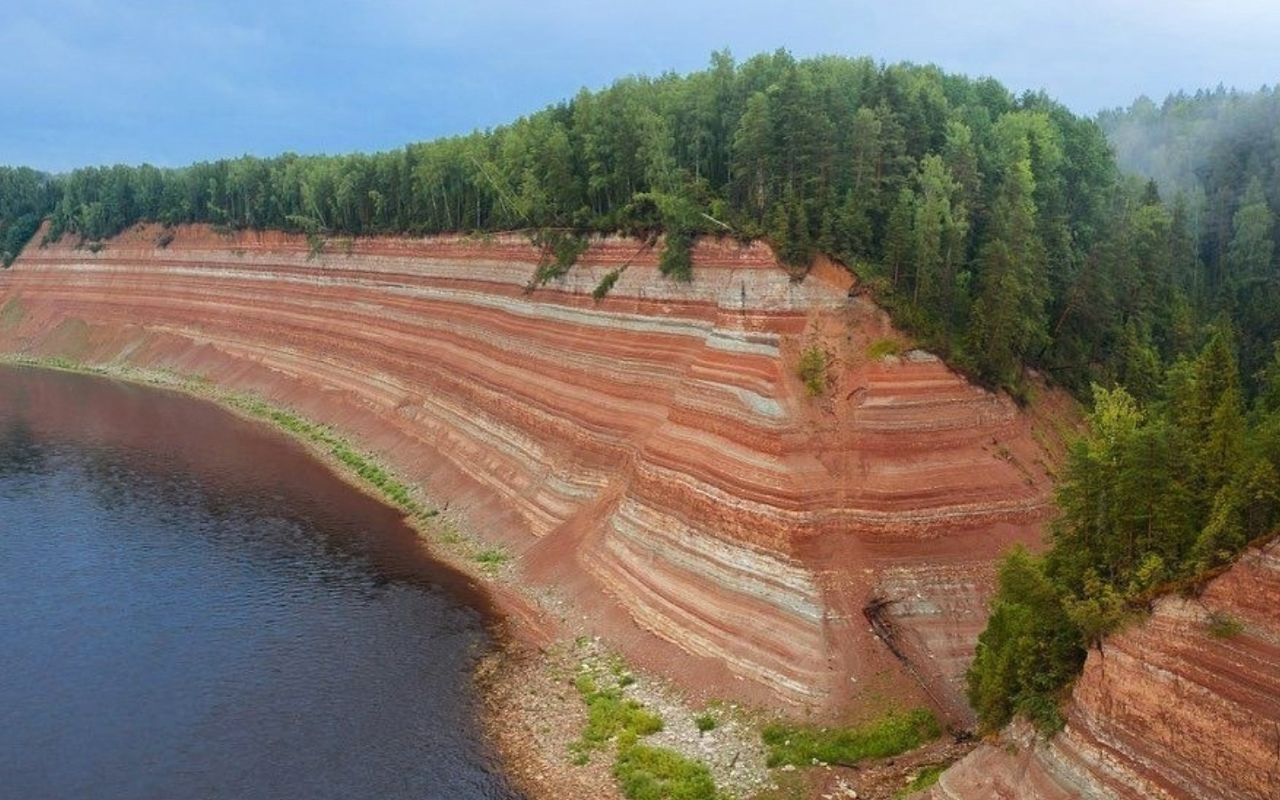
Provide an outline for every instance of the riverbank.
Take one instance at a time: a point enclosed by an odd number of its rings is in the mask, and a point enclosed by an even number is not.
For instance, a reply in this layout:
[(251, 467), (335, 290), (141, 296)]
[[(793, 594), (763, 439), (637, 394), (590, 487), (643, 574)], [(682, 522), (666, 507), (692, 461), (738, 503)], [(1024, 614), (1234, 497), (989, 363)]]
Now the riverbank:
[(571, 619), (565, 606), (548, 591), (532, 591), (517, 584), (506, 552), (475, 537), (418, 486), (411, 485), (330, 429), (252, 395), (227, 391), (205, 380), (168, 371), (80, 363), (64, 359), (0, 356), (0, 364), (87, 374), (178, 393), (215, 404), (238, 417), (269, 426), (298, 443), (341, 480), (365, 494), (401, 510), (432, 558), (455, 572), (482, 610), (496, 647), (475, 670), (483, 725), (510, 780), (531, 800), (622, 797), (609, 743), (589, 749), (581, 746), (591, 721), (589, 701), (578, 689), (582, 677), (613, 680), (626, 704), (642, 707), (659, 720), (661, 731), (645, 736), (645, 749), (664, 754), (666, 765), (687, 772), (706, 771), (720, 792), (732, 797), (749, 797), (771, 787), (758, 725), (766, 717), (731, 704), (717, 704), (713, 710), (690, 703), (675, 688), (657, 677), (636, 673)]

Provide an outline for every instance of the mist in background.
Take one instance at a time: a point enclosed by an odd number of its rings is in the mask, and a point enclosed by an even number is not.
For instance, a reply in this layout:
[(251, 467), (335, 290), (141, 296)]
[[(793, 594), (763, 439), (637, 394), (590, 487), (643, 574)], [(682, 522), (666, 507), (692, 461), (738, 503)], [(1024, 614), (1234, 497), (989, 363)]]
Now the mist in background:
[(1221, 2), (1080, 0), (1070, 4), (1001, 0), (964, 4), (903, 0), (897, 3), (824, 0), (809, 3), (652, 0), (622, 3), (565, 0), (438, 3), (409, 0), (161, 3), (156, 1), (54, 0), (8, 8), (0, 32), (0, 87), (6, 102), (0, 133), (0, 164), (23, 164), (57, 172), (85, 164), (148, 162), (168, 167), (223, 156), (370, 151), (496, 125), (628, 74), (694, 70), (705, 65), (712, 50), (728, 48), (739, 60), (784, 46), (797, 56), (830, 53), (937, 64), (950, 71), (993, 76), (1015, 91), (1043, 89), (1081, 114), (1125, 104), (1144, 94), (1159, 100), (1172, 91), (1224, 84), (1250, 90), (1280, 80), (1273, 39), (1280, 30), (1280, 4), (1251, 0)]

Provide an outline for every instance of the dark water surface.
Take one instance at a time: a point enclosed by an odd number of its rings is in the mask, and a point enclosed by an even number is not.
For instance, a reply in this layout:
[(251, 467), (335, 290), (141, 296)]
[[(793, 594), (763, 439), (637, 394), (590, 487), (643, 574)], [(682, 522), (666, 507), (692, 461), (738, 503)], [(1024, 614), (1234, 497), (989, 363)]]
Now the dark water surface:
[(513, 798), (478, 734), (469, 673), (488, 644), (481, 597), (427, 557), (399, 514), (345, 485), (289, 440), (197, 400), (102, 379), (47, 371), (0, 367), (0, 798), (380, 798)]

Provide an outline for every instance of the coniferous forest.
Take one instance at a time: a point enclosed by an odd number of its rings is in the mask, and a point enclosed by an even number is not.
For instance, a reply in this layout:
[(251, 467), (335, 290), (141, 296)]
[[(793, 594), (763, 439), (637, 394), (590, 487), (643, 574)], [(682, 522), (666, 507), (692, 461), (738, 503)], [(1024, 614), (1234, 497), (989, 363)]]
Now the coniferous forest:
[(1058, 705), (1090, 646), (1143, 611), (1157, 593), (1194, 584), (1280, 520), (1280, 270), (1275, 210), (1280, 204), (1280, 92), (1204, 92), (1081, 118), (1042, 93), (1015, 95), (993, 79), (969, 79), (931, 67), (835, 57), (798, 60), (783, 51), (739, 62), (722, 52), (700, 73), (627, 78), (498, 128), (371, 155), (244, 157), (169, 169), (148, 166), (85, 168), (55, 177), (20, 168), (0, 168), (0, 251), (8, 264), (48, 218), (50, 238), (104, 239), (140, 221), (283, 229), (317, 236), (522, 230), (573, 258), (580, 237), (593, 233), (664, 234), (663, 268), (671, 280), (690, 279), (689, 243), (700, 234), (765, 239), (799, 272), (820, 252), (846, 265), (905, 328), (976, 380), (1030, 400), (1029, 369), (1070, 390), (1090, 407), (1088, 434), (1073, 447), (1061, 474), (1058, 518), (1046, 554), (1012, 553), (1001, 566), (998, 593), (970, 675), (970, 698), (983, 724), (993, 728), (1022, 713), (1049, 729), (1060, 722)]

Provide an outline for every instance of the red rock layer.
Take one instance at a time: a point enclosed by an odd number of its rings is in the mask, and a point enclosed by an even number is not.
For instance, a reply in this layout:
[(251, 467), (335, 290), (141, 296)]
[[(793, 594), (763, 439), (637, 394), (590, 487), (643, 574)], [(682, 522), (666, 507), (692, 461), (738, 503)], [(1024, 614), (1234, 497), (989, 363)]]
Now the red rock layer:
[[(1280, 541), (1249, 552), (1196, 599), (1164, 598), (1146, 622), (1107, 640), (1101, 651), (1092, 652), (1072, 696), (1066, 728), (1046, 744), (1022, 728), (1010, 734), (1012, 748), (983, 745), (945, 773), (932, 792), (934, 800), (1111, 798), (1153, 800), (1236, 798), (1252, 800), (1276, 800), (1280, 791)], [(1216, 614), (1219, 622), (1235, 621), (1242, 627), (1238, 634), (1215, 637), (1210, 624)]]
[[(923, 352), (871, 360), (866, 351), (874, 338), (896, 337), (880, 310), (849, 295), (845, 272), (823, 264), (802, 283), (792, 280), (763, 245), (700, 241), (691, 284), (662, 278), (652, 249), (630, 239), (597, 239), (566, 277), (528, 291), (540, 255), (522, 237), (334, 240), (317, 256), (302, 238), (273, 232), (222, 235), (204, 227), (181, 227), (166, 248), (157, 247), (158, 228), (141, 226), (111, 241), (98, 253), (63, 244), (30, 248), (0, 279), (0, 350), (169, 370), (260, 394), (338, 428), (465, 516), (479, 536), (510, 545), (526, 582), (549, 587), (564, 615), (583, 618), (635, 660), (712, 693), (840, 708), (930, 698), (952, 717), (966, 717), (958, 683), (983, 620), (993, 558), (1013, 539), (1035, 541), (1049, 493), (1042, 443), (1054, 438), (1052, 427), (969, 383)], [(829, 389), (820, 400), (807, 397), (795, 371), (801, 348), (820, 344), (831, 358)], [(590, 292), (611, 269), (624, 269), (608, 298), (594, 302)], [(877, 600), (876, 632), (863, 610)]]

